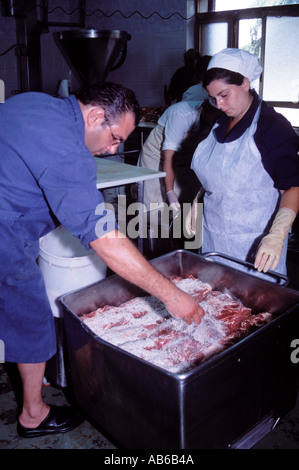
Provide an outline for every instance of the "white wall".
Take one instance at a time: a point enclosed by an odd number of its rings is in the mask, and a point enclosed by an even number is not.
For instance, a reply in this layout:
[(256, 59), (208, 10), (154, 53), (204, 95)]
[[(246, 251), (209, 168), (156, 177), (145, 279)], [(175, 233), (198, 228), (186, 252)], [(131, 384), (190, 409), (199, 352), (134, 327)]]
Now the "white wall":
[[(164, 104), (164, 84), (168, 85), (172, 75), (177, 68), (183, 65), (183, 55), (186, 49), (192, 46), (188, 32), (189, 22), (184, 19), (191, 14), (193, 1), (187, 0), (126, 0), (86, 0), (86, 27), (100, 29), (117, 29), (127, 31), (132, 37), (128, 44), (128, 51), (126, 60), (123, 66), (108, 75), (107, 80), (121, 83), (134, 90), (141, 106), (158, 106)], [(49, 27), (49, 33), (41, 35), (43, 91), (54, 94), (58, 80), (69, 77), (69, 68), (53, 40), (53, 32), (58, 30), (67, 29), (64, 27)], [(0, 78), (4, 80), (6, 87), (6, 98), (10, 95), (12, 90), (18, 89), (17, 62), (14, 50), (4, 56), (0, 57)], [(0, 16), (0, 53), (16, 42), (15, 18)], [(49, 21), (76, 21), (76, 13), (71, 17), (65, 14), (60, 8), (48, 16)], [(70, 12), (79, 3), (66, 0), (49, 1), (49, 8), (58, 5), (64, 8), (65, 12)], [(72, 73), (72, 89), (76, 88), (79, 84)]]

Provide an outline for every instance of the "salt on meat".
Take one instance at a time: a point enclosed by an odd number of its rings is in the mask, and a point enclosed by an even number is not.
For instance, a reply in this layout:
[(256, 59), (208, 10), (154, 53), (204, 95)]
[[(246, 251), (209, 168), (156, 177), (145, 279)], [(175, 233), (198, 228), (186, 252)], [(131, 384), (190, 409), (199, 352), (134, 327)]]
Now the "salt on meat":
[(272, 318), (271, 314), (265, 312), (255, 315), (239, 301), (232, 298), (229, 294), (213, 290), (211, 286), (192, 276), (185, 278), (176, 277), (173, 281), (180, 289), (189, 294), (198, 301), (205, 313), (199, 325), (194, 323), (188, 324), (182, 319), (176, 319), (168, 313), (163, 303), (153, 296), (139, 297), (134, 298), (118, 306), (107, 305), (85, 315), (80, 318), (95, 334), (104, 340), (134, 355), (155, 365), (174, 373), (181, 373), (186, 372), (220, 352), (250, 333), (253, 328), (257, 328), (269, 322)]

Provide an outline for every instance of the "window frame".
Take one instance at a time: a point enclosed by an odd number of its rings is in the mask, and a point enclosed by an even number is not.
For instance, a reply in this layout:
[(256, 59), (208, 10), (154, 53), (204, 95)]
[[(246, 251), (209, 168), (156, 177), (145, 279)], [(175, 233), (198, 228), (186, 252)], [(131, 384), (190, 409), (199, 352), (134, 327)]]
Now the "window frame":
[[(261, 53), (260, 62), (264, 69), (264, 67), (266, 40), (266, 23), (267, 17), (287, 17), (299, 17), (299, 4), (284, 5), (263, 7), (257, 7), (237, 10), (217, 11), (213, 11), (215, 4), (214, 0), (208, 0), (208, 12), (200, 12), (200, 0), (197, 0), (196, 4), (195, 23), (194, 27), (195, 47), (199, 50), (201, 50), (201, 26), (213, 23), (220, 23), (227, 22), (228, 26), (228, 30), (227, 47), (238, 48), (239, 26), (239, 20), (248, 19), (262, 18), (262, 30)], [(268, 104), (274, 107), (291, 108), (299, 109), (299, 101), (296, 103), (288, 101), (267, 101)], [(259, 87), (259, 94), (263, 97), (263, 73), (260, 78)]]

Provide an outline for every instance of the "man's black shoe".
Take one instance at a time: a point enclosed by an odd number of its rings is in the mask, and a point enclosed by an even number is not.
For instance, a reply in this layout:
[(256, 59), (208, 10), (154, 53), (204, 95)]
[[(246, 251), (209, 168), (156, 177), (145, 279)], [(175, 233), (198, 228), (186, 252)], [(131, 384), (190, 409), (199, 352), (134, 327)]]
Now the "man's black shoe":
[(32, 428), (27, 428), (18, 423), (17, 430), (19, 436), (24, 438), (41, 436), (67, 432), (73, 429), (82, 423), (84, 419), (80, 412), (69, 406), (50, 406), (50, 411), (46, 418), (42, 421), (38, 427), (31, 429)]

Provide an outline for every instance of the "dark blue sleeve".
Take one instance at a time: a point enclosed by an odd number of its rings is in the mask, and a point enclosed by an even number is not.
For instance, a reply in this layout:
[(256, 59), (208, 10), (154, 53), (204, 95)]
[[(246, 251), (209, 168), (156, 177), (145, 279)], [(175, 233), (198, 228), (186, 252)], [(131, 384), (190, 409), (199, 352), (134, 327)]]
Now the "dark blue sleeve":
[(56, 166), (48, 166), (39, 178), (39, 184), (42, 189), (49, 206), (59, 221), (77, 237), (88, 250), (89, 243), (109, 232), (117, 229), (117, 225), (113, 208), (107, 209), (102, 194), (96, 189), (96, 165), (92, 157), (84, 154), (73, 155), (65, 155), (64, 159), (60, 159)]
[(286, 190), (291, 187), (299, 187), (299, 138), (286, 118), (277, 112), (272, 108), (263, 103), (257, 129), (254, 138), (257, 146), (261, 154), (262, 162), (265, 169), (273, 179), (275, 188), (282, 190)]

